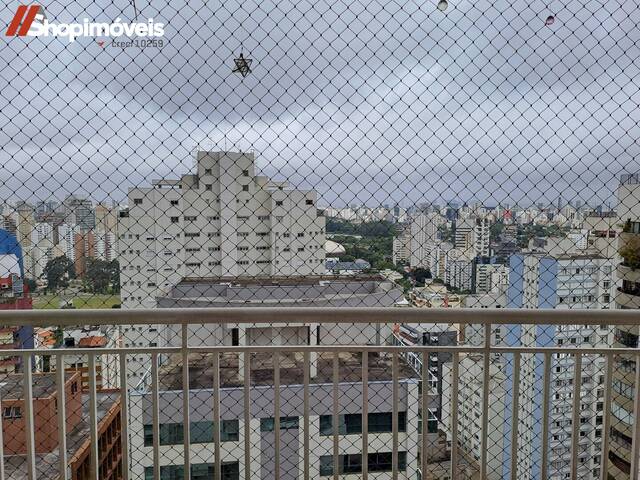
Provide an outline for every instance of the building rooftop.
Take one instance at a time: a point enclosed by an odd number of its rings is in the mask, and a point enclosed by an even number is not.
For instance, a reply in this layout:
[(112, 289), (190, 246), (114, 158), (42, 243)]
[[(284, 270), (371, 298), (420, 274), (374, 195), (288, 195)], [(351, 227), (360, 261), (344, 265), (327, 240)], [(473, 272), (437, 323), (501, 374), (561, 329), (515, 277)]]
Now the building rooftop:
[[(0, 384), (0, 398), (3, 400), (18, 400), (24, 398), (23, 389), (23, 374), (13, 374), (5, 376)], [(32, 386), (34, 399), (51, 397), (56, 391), (56, 378), (54, 373), (34, 373)], [(76, 373), (65, 373), (65, 381), (67, 381)]]
[[(72, 430), (67, 432), (67, 456), (69, 460), (90, 441), (89, 408), (89, 395), (82, 394), (82, 421)], [(41, 480), (59, 480), (59, 451), (57, 447), (54, 451), (44, 454), (36, 454), (36, 479)], [(5, 456), (5, 475), (7, 480), (23, 480), (28, 477), (26, 455)], [(113, 392), (98, 392), (97, 415), (99, 425), (113, 408), (119, 408), (120, 394)]]
[(96, 348), (105, 347), (108, 342), (106, 337), (102, 336), (89, 336), (80, 339), (78, 343), (78, 348)]
[[(190, 389), (203, 389), (212, 388), (213, 376), (212, 355), (204, 353), (192, 353), (189, 357)], [(280, 380), (282, 385), (303, 384), (303, 355), (299, 352), (280, 352)], [(273, 385), (274, 380), (273, 359), (270, 353), (251, 353), (251, 384), (255, 386)], [(182, 355), (174, 355), (159, 369), (160, 389), (165, 390), (182, 390)], [(390, 354), (378, 353), (368, 353), (368, 371), (369, 381), (390, 381), (392, 377), (392, 358)], [(361, 382), (361, 354), (348, 352), (339, 354), (339, 382)], [(221, 387), (240, 387), (245, 383), (238, 375), (238, 353), (221, 354), (220, 363)], [(310, 379), (310, 384), (331, 383), (333, 379), (333, 353), (318, 353), (316, 375)], [(417, 378), (416, 374), (400, 356), (399, 379)]]
[(277, 306), (324, 306), (328, 307), (365, 306), (392, 306), (403, 298), (403, 291), (392, 282), (385, 279), (379, 275), (359, 275), (354, 277), (328, 276), (254, 278), (232, 277), (220, 277), (184, 280), (172, 288), (168, 295), (156, 298), (159, 308), (220, 307), (277, 305)]

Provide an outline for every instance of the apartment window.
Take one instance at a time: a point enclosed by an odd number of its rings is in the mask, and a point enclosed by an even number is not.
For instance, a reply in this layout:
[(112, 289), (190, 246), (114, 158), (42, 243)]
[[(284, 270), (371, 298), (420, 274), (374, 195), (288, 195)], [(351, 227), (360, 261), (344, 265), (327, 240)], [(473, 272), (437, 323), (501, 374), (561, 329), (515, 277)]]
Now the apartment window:
[(209, 216), (208, 218), (207, 216), (207, 221), (215, 221), (219, 220), (219, 216)]
[[(184, 443), (184, 429), (182, 423), (166, 423), (160, 425), (160, 445), (178, 445)], [(191, 443), (213, 443), (213, 421), (196, 421), (190, 423), (190, 439)], [(222, 420), (220, 427), (220, 438), (222, 442), (239, 440), (239, 422), (236, 418), (231, 420)], [(153, 446), (153, 429), (152, 425), (146, 424), (144, 427), (144, 446)]]
[[(392, 412), (380, 412), (378, 413), (368, 413), (368, 431), (371, 433), (387, 433), (392, 431)], [(342, 435), (357, 434), (362, 433), (362, 414), (345, 414), (338, 416), (339, 420), (338, 433)], [(319, 421), (320, 435), (333, 435), (333, 415), (321, 415)], [(406, 412), (398, 412), (398, 432), (406, 432)]]
[(304, 237), (304, 232), (301, 232), (297, 234), (297, 237), (300, 238)]
[(172, 223), (179, 223), (179, 217), (170, 217), (171, 224)]
[(306, 199), (306, 205), (314, 205), (314, 203), (312, 199)]
[(247, 192), (249, 191), (249, 185), (242, 185), (242, 191)]
[(201, 265), (201, 263), (185, 263), (185, 266), (193, 268), (196, 267), (200, 267)]
[(200, 233), (198, 232), (188, 232), (184, 234), (185, 238), (196, 238), (200, 236)]
[[(297, 429), (299, 428), (299, 417), (280, 417), (280, 430)], [(274, 417), (270, 417), (266, 418), (260, 418), (260, 432), (269, 432), (274, 431), (275, 426)]]
[(6, 407), (4, 408), (3, 417), (7, 419), (18, 419), (22, 418), (21, 407), (13, 406), (15, 407)]
[[(191, 464), (191, 480), (208, 480), (214, 478), (215, 472), (215, 465), (211, 463), (204, 463), (200, 464)], [(184, 465), (169, 465), (160, 467), (160, 480), (182, 480), (184, 477)], [(239, 480), (239, 462), (223, 462), (221, 469), (221, 480)], [(144, 474), (144, 480), (154, 480), (153, 467), (145, 467)]]
[(249, 235), (249, 233), (247, 232), (238, 232), (238, 234), (236, 234), (240, 237), (248, 237)]
[(212, 261), (214, 262), (210, 262), (209, 261), (208, 266), (218, 266), (222, 263), (219, 261)]
[(137, 198), (135, 199), (134, 200), (134, 205), (142, 205), (143, 201), (143, 199)]
[[(392, 452), (377, 452), (368, 454), (367, 461), (369, 472), (392, 472)], [(362, 472), (362, 454), (354, 454), (340, 455), (338, 460), (339, 470), (338, 474), (356, 474)], [(320, 476), (333, 476), (333, 456), (321, 456), (320, 461), (319, 470)], [(398, 470), (406, 470), (406, 451), (398, 452)]]
[(197, 216), (184, 216), (184, 220), (187, 221), (195, 221), (197, 220)]
[(249, 170), (243, 170), (242, 173), (243, 176), (248, 177), (249, 175)]
[(179, 205), (179, 200), (171, 200), (170, 203), (171, 206), (175, 206)]
[(185, 248), (185, 252), (188, 253), (193, 253), (201, 251), (201, 249), (199, 248)]
[(208, 191), (212, 191), (212, 189), (213, 185), (211, 184), (205, 184), (205, 190)]
[(283, 206), (283, 201), (276, 201), (275, 204), (277, 206)]
[(216, 252), (220, 251), (220, 247), (218, 246), (214, 247), (208, 247), (208, 251), (211, 252)]
[(240, 265), (249, 265), (249, 261), (245, 260), (242, 260), (237, 262), (239, 266)]
[(212, 169), (210, 168), (206, 168), (204, 171), (205, 175), (211, 175), (212, 173)]
[(239, 251), (248, 251), (249, 249), (249, 247), (245, 246), (241, 246), (236, 249)]

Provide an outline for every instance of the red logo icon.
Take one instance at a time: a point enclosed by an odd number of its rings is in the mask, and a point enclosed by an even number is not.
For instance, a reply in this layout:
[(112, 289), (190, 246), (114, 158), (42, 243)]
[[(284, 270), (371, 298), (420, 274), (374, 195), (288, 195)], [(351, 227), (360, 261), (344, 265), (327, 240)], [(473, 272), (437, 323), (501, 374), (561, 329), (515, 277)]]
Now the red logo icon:
[(40, 11), (41, 7), (38, 5), (26, 6), (28, 5), (20, 5), (17, 10), (6, 32), (6, 36), (26, 36), (36, 16)]

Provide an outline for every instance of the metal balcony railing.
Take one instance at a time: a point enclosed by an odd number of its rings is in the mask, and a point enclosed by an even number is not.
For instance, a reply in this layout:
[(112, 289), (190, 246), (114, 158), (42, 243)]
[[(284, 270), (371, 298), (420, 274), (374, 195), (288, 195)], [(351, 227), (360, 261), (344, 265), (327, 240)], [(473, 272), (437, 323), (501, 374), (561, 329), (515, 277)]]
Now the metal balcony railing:
[[(0, 357), (20, 356), (23, 374), (6, 376), (0, 385), (3, 416), (0, 443), (0, 479), (86, 478), (97, 479), (232, 478), (277, 478), (408, 478), (463, 478), (484, 479), (555, 478), (550, 469), (568, 459), (568, 479), (582, 478), (585, 447), (580, 434), (583, 424), (598, 424), (592, 412), (581, 408), (583, 382), (572, 382), (564, 423), (565, 435), (553, 439), (553, 446), (568, 447), (569, 457), (551, 458), (553, 370), (555, 357), (571, 356), (576, 379), (595, 358), (602, 359), (602, 423), (598, 467), (601, 479), (608, 479), (613, 365), (620, 356), (635, 359), (634, 409), (631, 417), (632, 445), (639, 445), (639, 430), (634, 420), (640, 413), (639, 350), (633, 348), (557, 346), (522, 340), (494, 342), (491, 334), (496, 326), (517, 326), (520, 330), (565, 327), (640, 326), (639, 311), (415, 309), (405, 308), (254, 308), (0, 312), (1, 324), (31, 327), (93, 325), (123, 329), (127, 326), (177, 327), (182, 335), (151, 347), (0, 350)], [(345, 338), (317, 344), (252, 345), (248, 334), (236, 345), (192, 343), (188, 329), (196, 325), (251, 329), (253, 325), (313, 327), (326, 324), (355, 325), (377, 332), (369, 344), (345, 344)], [(459, 336), (455, 345), (410, 345), (398, 340), (397, 324), (415, 324), (424, 329), (446, 325)], [(148, 357), (148, 377), (134, 389), (126, 375), (129, 357)], [(79, 375), (64, 370), (66, 356), (86, 356), (87, 391), (79, 392)], [(117, 389), (98, 389), (98, 374), (106, 371), (116, 365)], [(468, 325), (484, 335), (479, 344), (465, 344), (460, 341)], [(41, 357), (48, 357), (51, 373), (34, 371)], [(632, 448), (629, 472), (638, 472), (638, 448)], [(439, 370), (432, 366), (437, 355), (448, 353)], [(41, 403), (55, 396), (55, 408), (44, 410)], [(525, 460), (535, 465), (523, 475)], [(22, 449), (14, 423), (24, 438)], [(437, 433), (431, 414), (437, 412)], [(617, 465), (627, 462), (614, 454)], [(539, 422), (531, 427), (531, 415)], [(505, 401), (497, 406), (494, 397)]]

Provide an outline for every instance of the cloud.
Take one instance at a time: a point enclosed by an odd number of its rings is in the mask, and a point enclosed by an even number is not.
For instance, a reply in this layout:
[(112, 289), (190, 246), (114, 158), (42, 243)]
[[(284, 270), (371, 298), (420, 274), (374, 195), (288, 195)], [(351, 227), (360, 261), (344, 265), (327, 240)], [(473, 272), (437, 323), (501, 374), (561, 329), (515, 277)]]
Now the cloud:
[[(517, 203), (553, 201), (558, 195), (596, 205), (610, 201), (619, 174), (638, 171), (639, 101), (638, 71), (640, 6), (631, 1), (570, 0), (553, 12), (543, 1), (452, 1), (445, 15), (431, 2), (263, 2), (235, 0), (221, 4), (176, 1), (139, 5), (139, 17), (167, 23), (163, 48), (120, 49), (82, 38), (71, 44), (54, 39), (4, 38), (0, 47), (0, 59), (6, 66), (0, 75), (0, 197), (5, 199), (61, 197), (69, 193), (91, 194), (95, 199), (123, 199), (129, 187), (147, 184), (154, 178), (184, 174), (193, 166), (193, 150), (198, 147), (255, 150), (260, 170), (299, 186), (318, 189), (324, 202), (339, 205), (357, 202), (410, 204), (454, 199)], [(102, 5), (84, 0), (67, 7), (56, 3), (44, 6), (49, 21), (129, 19), (133, 14), (130, 2), (118, 0)], [(254, 60), (252, 73), (244, 79), (232, 72), (234, 57), (242, 51)], [(9, 22), (15, 5), (1, 8), (0, 17)], [(549, 13), (557, 18), (552, 28), (543, 24)]]

